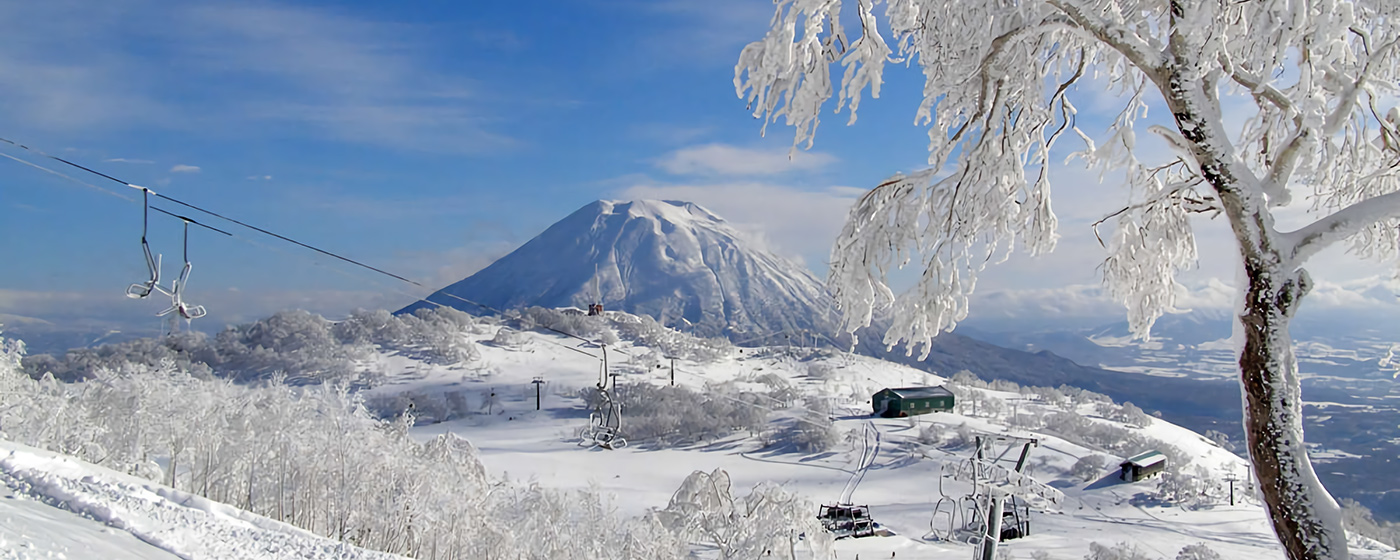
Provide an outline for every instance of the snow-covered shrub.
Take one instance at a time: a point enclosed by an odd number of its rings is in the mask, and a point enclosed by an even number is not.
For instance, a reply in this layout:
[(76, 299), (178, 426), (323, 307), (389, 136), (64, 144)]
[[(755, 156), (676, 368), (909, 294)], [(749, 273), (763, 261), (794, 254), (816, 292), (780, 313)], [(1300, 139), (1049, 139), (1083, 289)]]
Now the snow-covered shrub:
[(1120, 415), (1117, 420), (1132, 426), (1143, 428), (1151, 425), (1153, 421), (1152, 416), (1146, 414), (1143, 410), (1129, 402), (1124, 402), (1120, 410)]
[(1134, 545), (1120, 542), (1110, 547), (1102, 545), (1096, 542), (1090, 542), (1090, 552), (1085, 556), (1085, 560), (1155, 560)]
[(727, 340), (720, 338), (701, 338), (663, 326), (651, 317), (643, 315), (626, 315), (610, 319), (611, 324), (620, 338), (641, 345), (660, 350), (666, 355), (699, 362), (710, 362), (727, 357), (734, 352), (734, 346)]
[(801, 396), (801, 392), (795, 387), (785, 378), (773, 373), (768, 373), (755, 377), (754, 381), (762, 384), (768, 387), (767, 396), (781, 404), (785, 407), (789, 405)]
[(476, 320), (464, 312), (448, 307), (440, 307), (435, 309), (421, 308), (411, 314), (395, 315), (383, 310), (371, 311), (357, 310), (348, 318), (333, 325), (331, 331), (342, 344), (358, 346), (371, 346), (398, 351), (429, 362), (449, 364), (473, 361), (480, 357), (476, 346), (464, 335), (475, 330)]
[(1022, 393), (1023, 395), (1032, 396), (1047, 405), (1063, 409), (1069, 402), (1069, 398), (1062, 392), (1054, 388), (1046, 387), (1024, 387)]
[(953, 375), (949, 380), (951, 384), (955, 384), (959, 386), (973, 388), (987, 388), (987, 383), (968, 370), (961, 370)]
[(525, 340), (523, 336), (518, 332), (506, 326), (502, 326), (497, 331), (492, 340), (492, 343), (501, 347), (514, 349), (519, 347), (524, 344)]
[(468, 404), (465, 393), (458, 391), (451, 391), (444, 393), (429, 393), (421, 391), (408, 391), (390, 395), (377, 395), (366, 399), (365, 406), (375, 417), (386, 420), (396, 420), (407, 415), (414, 425), (437, 423), (464, 417), (472, 413), (472, 407)]
[(1231, 452), (1235, 451), (1237, 447), (1235, 443), (1231, 441), (1229, 435), (1223, 432), (1215, 430), (1208, 430), (1202, 435), (1224, 449)]
[(1071, 468), (1070, 473), (1073, 477), (1086, 482), (1094, 480), (1100, 477), (1110, 462), (1106, 456), (1096, 454), (1092, 454), (1079, 458)]
[(1344, 526), (1348, 532), (1371, 538), (1394, 547), (1400, 547), (1400, 523), (1389, 522), (1375, 519), (1371, 510), (1358, 502), (1349, 498), (1340, 499)]
[(93, 378), (98, 370), (119, 368), (126, 364), (155, 367), (166, 361), (170, 361), (180, 368), (200, 376), (209, 376), (213, 369), (206, 363), (215, 358), (206, 334), (198, 332), (186, 332), (159, 338), (144, 338), (92, 348), (72, 349), (60, 358), (44, 354), (24, 357), (23, 362), (25, 371), (35, 380), (48, 373), (61, 381), (78, 381)]
[(1151, 425), (1153, 418), (1141, 409), (1130, 402), (1125, 402), (1120, 406), (1110, 401), (1100, 402), (1095, 405), (1096, 412), (1103, 418), (1140, 428)]
[(822, 381), (835, 379), (838, 374), (837, 370), (830, 364), (823, 362), (809, 362), (807, 365), (807, 376), (813, 379)]
[(1221, 555), (1211, 549), (1204, 543), (1198, 543), (1183, 547), (1179, 552), (1175, 560), (1222, 560)]
[(315, 383), (333, 380), (356, 382), (353, 361), (366, 355), (364, 349), (348, 346), (337, 340), (331, 329), (331, 323), (323, 318), (305, 311), (297, 310), (280, 312), (258, 322), (229, 328), (217, 334), (212, 344), (213, 354), (196, 355), (196, 359), (210, 365), (222, 376), (242, 381), (248, 381), (266, 378), (275, 372), (284, 372), (291, 383)]
[(347, 319), (333, 323), (306, 311), (283, 311), (260, 321), (228, 328), (211, 338), (197, 332), (134, 340), (90, 349), (73, 349), (60, 358), (44, 355), (25, 358), (26, 371), (35, 379), (48, 372), (60, 380), (73, 381), (93, 378), (102, 369), (116, 370), (128, 365), (155, 367), (169, 360), (176, 368), (201, 376), (216, 375), (246, 382), (265, 379), (280, 371), (289, 382), (300, 384), (340, 381), (367, 386), (375, 381), (375, 373), (360, 371), (353, 364), (375, 347), (404, 351), (431, 362), (456, 363), (475, 360), (479, 355), (475, 346), (464, 334), (474, 324), (470, 315), (448, 308), (418, 310), (415, 314), (395, 316), (385, 311), (356, 311)]
[(795, 560), (798, 556), (813, 558), (829, 558), (833, 556), (831, 535), (825, 531), (812, 514), (815, 509), (811, 503), (777, 485), (765, 483), (756, 486), (745, 497), (732, 496), (730, 478), (724, 470), (717, 469), (710, 473), (696, 471), (687, 477), (664, 510), (655, 513), (660, 524), (670, 529), (683, 540), (708, 544), (717, 550), (721, 559), (772, 558), (782, 560)]
[[(632, 444), (662, 447), (689, 445), (717, 440), (742, 429), (755, 434), (763, 430), (768, 412), (774, 405), (771, 401), (756, 394), (733, 391), (731, 385), (715, 385), (702, 392), (696, 392), (682, 386), (656, 386), (645, 383), (618, 385), (612, 397), (622, 410), (621, 433)], [(589, 387), (581, 392), (589, 408), (597, 405), (598, 393)]]
[(608, 321), (601, 315), (590, 316), (580, 313), (576, 310), (560, 310), (535, 306), (526, 309), (521, 313), (532, 326), (544, 327), (560, 331), (583, 338), (596, 339), (605, 331), (609, 330)]
[(930, 423), (923, 426), (918, 433), (917, 439), (919, 443), (926, 445), (938, 446), (942, 441), (942, 435), (944, 431), (941, 425), (934, 423)]
[(1123, 457), (1127, 457), (1148, 450), (1157, 450), (1167, 456), (1169, 465), (1184, 465), (1192, 459), (1178, 448), (1142, 434), (1116, 425), (1095, 421), (1072, 412), (1055, 412), (1044, 417), (1044, 432), (1056, 435), (1074, 443), (1093, 448), (1099, 448)]
[(1227, 498), (1225, 485), (1206, 468), (1198, 465), (1189, 470), (1179, 465), (1170, 465), (1162, 474), (1158, 487), (1157, 494), (1160, 499), (1185, 507), (1198, 507), (1224, 502)]
[(997, 391), (1020, 393), (1023, 388), (1017, 383), (1007, 380), (998, 379), (988, 383), (988, 388)]
[(1061, 385), (1056, 389), (1068, 397), (1073, 405), (1097, 404), (1103, 402), (1112, 402), (1112, 399), (1106, 395), (1098, 393), (1077, 387), (1073, 387), (1066, 385)]
[(842, 439), (831, 421), (829, 401), (815, 396), (810, 396), (805, 399), (802, 405), (788, 421), (776, 423), (764, 434), (768, 446), (805, 453), (816, 453), (826, 451), (835, 446)]

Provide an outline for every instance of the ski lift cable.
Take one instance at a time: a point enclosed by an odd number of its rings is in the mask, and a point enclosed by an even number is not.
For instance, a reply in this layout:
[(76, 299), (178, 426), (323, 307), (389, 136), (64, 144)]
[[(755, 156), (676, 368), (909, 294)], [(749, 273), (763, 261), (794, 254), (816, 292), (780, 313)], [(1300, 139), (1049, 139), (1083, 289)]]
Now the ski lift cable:
[[(70, 181), (90, 188), (111, 196), (134, 203), (134, 199), (78, 179), (66, 174), (44, 167), (14, 156), (0, 152), (0, 156), (11, 160), (37, 169)], [(0, 140), (9, 141), (0, 137)]]
[[(32, 147), (0, 136), (0, 141), (122, 185), (142, 191), (144, 201), (149, 196), (154, 196), (319, 253), (372, 271), (415, 286), (424, 287), (421, 283), (410, 279), (319, 248), (210, 210), (162, 194), (143, 186), (137, 185)], [(123, 200), (136, 203), (135, 199), (38, 164), (0, 152), (0, 156)], [(145, 206), (177, 218), (246, 242), (255, 246), (293, 256), (274, 247), (254, 241), (147, 204)], [(498, 309), (451, 294), (442, 294), (489, 310), (500, 316), (506, 315)], [(410, 297), (440, 307), (448, 306), (402, 290), (391, 288)], [(542, 325), (544, 329), (566, 336), (588, 342), (594, 341)], [(570, 346), (559, 344), (560, 346), (595, 359), (600, 359), (591, 353)], [(143, 247), (145, 243), (147, 219), (143, 213)], [(326, 267), (339, 273), (350, 275), (338, 269)], [(618, 350), (624, 355), (632, 355)]]
[[(148, 188), (128, 182), (57, 156), (51, 155), (35, 148), (1, 137), (0, 141), (89, 173), (171, 202), (282, 240), (305, 248), (416, 286), (423, 287), (421, 283), (387, 271), (296, 240), (213, 211), (154, 191)], [(135, 200), (44, 167), (9, 155), (0, 153), (8, 158), (107, 193), (132, 202)]]
[[(150, 195), (235, 224), (322, 254), (422, 288), (422, 283), (401, 276), (296, 240), (213, 211), (157, 192), (146, 187), (134, 184), (57, 156), (52, 155), (33, 147), (0, 136), (0, 141), (133, 189), (141, 190), (144, 196)], [(26, 160), (0, 152), (1, 156), (118, 198), (132, 202), (137, 202), (131, 198)], [(243, 239), (249, 243), (271, 249), (231, 233), (155, 207), (150, 208), (234, 238)], [(445, 296), (471, 304), (505, 317), (504, 312), (491, 306), (449, 293), (440, 293)], [(599, 342), (544, 325), (538, 325), (544, 329), (571, 338), (594, 344)], [(413, 295), (417, 301), (422, 301), (441, 307), (447, 307), (440, 303), (431, 301), (431, 296), (419, 298)], [(566, 345), (559, 345), (596, 359), (601, 359), (589, 353)], [(613, 350), (632, 358), (632, 353), (617, 348)], [(721, 396), (729, 400), (756, 407), (751, 403)], [(797, 420), (815, 425), (819, 424), (799, 418)], [(773, 333), (766, 338), (782, 333)]]

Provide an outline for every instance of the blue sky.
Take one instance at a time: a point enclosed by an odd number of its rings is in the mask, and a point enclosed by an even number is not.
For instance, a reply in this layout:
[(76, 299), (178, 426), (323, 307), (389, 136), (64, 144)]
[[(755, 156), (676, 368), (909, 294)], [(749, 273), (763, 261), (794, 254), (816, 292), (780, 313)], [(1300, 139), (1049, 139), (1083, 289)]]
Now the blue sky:
[[(584, 204), (599, 198), (677, 198), (697, 201), (821, 274), (829, 245), (853, 196), (895, 171), (917, 169), (925, 160), (926, 131), (911, 125), (921, 82), (916, 72), (892, 66), (882, 98), (862, 104), (859, 122), (847, 128), (845, 114), (825, 116), (815, 149), (788, 160), (791, 129), (774, 125), (765, 139), (733, 89), (733, 66), (740, 48), (765, 32), (773, 6), (764, 0), (507, 2), (108, 2), (53, 0), (0, 4), (0, 134), (121, 178), (418, 280), (429, 289), (400, 284), (227, 224), (238, 240), (193, 230), (188, 300), (210, 306), (209, 328), (260, 317), (283, 307), (305, 307), (333, 316), (358, 307), (396, 307), (477, 270)], [(146, 274), (139, 247), (141, 206), (7, 160), (0, 162), (0, 314), (70, 320), (83, 317), (153, 326), (159, 302), (125, 300), (120, 292)], [(1094, 266), (1102, 257), (1087, 225), (1127, 196), (1070, 166), (1056, 183), (1064, 243), (1052, 259), (1016, 259), (984, 278), (983, 289), (1054, 301), (1099, 281)], [(180, 222), (153, 215), (150, 239), (165, 257), (167, 278), (178, 272)], [(1347, 264), (1328, 267), (1339, 290), (1360, 291), (1388, 278), (1388, 269)], [(1212, 279), (1233, 277), (1216, 239), (1192, 280), (1210, 298)], [(136, 200), (139, 192), (76, 173), (75, 177)], [(0, 147), (7, 154), (51, 166), (18, 150)], [(1095, 313), (1112, 310), (1099, 301), (1084, 304)]]

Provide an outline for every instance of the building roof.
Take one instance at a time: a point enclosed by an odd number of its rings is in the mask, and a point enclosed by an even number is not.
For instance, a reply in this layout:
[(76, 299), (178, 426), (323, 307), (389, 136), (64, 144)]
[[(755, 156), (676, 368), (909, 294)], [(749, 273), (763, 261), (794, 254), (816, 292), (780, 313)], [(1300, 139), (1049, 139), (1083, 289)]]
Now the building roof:
[(934, 387), (916, 387), (894, 388), (887, 388), (886, 390), (893, 392), (899, 397), (907, 399), (912, 398), (927, 398), (953, 396), (953, 392), (942, 386)]
[(1161, 453), (1157, 451), (1148, 451), (1132, 457), (1123, 462), (1120, 466), (1130, 464), (1142, 468), (1149, 467), (1166, 461), (1166, 457)]

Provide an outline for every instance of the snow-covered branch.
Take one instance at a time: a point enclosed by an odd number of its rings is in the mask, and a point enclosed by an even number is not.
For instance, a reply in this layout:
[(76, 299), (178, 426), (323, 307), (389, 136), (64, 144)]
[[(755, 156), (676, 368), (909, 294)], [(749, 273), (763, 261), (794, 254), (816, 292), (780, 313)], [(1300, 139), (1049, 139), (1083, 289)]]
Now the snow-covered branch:
[(1388, 220), (1400, 219), (1400, 192), (1392, 192), (1388, 194), (1372, 197), (1355, 203), (1345, 208), (1318, 220), (1298, 230), (1283, 234), (1293, 245), (1292, 262), (1294, 267), (1302, 266), (1309, 258), (1328, 246), (1351, 237)]
[(1116, 51), (1129, 60), (1141, 71), (1157, 80), (1165, 63), (1162, 55), (1163, 47), (1160, 42), (1149, 36), (1143, 37), (1134, 30), (1118, 22), (1113, 22), (1091, 15), (1087, 9), (1074, 0), (1049, 0), (1048, 4), (1065, 13), (1076, 25), (1090, 33), (1095, 38)]

